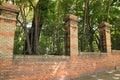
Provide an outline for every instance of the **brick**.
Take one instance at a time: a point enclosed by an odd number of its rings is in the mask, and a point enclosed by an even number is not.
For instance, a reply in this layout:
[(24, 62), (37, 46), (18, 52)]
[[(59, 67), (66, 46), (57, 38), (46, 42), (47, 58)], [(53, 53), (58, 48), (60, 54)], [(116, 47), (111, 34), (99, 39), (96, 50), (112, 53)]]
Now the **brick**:
[[(108, 53), (111, 52), (111, 40), (110, 31), (110, 27), (109, 23), (105, 22), (104, 22), (99, 25), (100, 35), (102, 46), (101, 47), (105, 49), (103, 50), (107, 52), (106, 53), (110, 54)], [(101, 51), (102, 51), (102, 50), (101, 49)]]
[(66, 24), (65, 27), (67, 33), (68, 31), (68, 34), (66, 36), (67, 39), (66, 44), (66, 53), (70, 55), (71, 57), (73, 53), (78, 54), (78, 21), (79, 21), (77, 17), (78, 16), (75, 16), (70, 14), (68, 15), (67, 15), (65, 19)]
[(0, 50), (13, 50), (13, 47), (9, 46), (11, 47), (7, 46), (0, 46)]
[(14, 25), (16, 25), (16, 20), (12, 19), (14, 20), (10, 20), (9, 18), (4, 19), (4, 17), (0, 17), (0, 23), (6, 24), (4, 23), (6, 23)]
[(11, 37), (15, 38), (14, 37), (14, 33), (12, 32), (0, 32), (0, 36)]
[(68, 36), (68, 38), (78, 38), (78, 36), (76, 36), (70, 35), (72, 36)]
[(1, 10), (0, 15), (0, 58), (12, 58), (13, 56), (13, 49), (14, 45), (13, 47), (14, 41), (14, 37), (16, 22), (16, 18), (18, 14), (18, 7), (15, 5), (10, 4), (6, 3), (2, 3), (4, 4), (0, 5), (0, 12)]

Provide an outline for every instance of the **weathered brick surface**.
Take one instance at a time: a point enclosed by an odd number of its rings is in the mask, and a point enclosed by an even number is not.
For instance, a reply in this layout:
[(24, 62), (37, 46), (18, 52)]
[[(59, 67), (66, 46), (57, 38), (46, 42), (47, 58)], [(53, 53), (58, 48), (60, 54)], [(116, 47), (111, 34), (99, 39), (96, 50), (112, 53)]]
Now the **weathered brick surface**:
[(7, 8), (18, 11), (19, 8), (15, 5), (10, 4), (6, 3), (2, 3), (2, 6), (6, 8)]
[(11, 26), (13, 25), (8, 24), (4, 24), (4, 26), (1, 22), (0, 24), (0, 57), (12, 57), (13, 55), (13, 51), (14, 39), (14, 35), (15, 27)]
[(69, 55), (70, 55), (71, 59), (74, 55), (78, 55), (78, 21), (79, 21), (77, 16), (75, 16), (71, 14), (70, 14), (66, 16), (65, 21), (66, 25), (65, 23), (66, 35), (66, 54)]
[(3, 24), (1, 21), (0, 25), (1, 27), (0, 28), (0, 32), (11, 32), (12, 33), (15, 29), (15, 25), (7, 24)]
[[(46, 57), (36, 56), (38, 57), (33, 56), (33, 58), (29, 56), (24, 58), (25, 57), (14, 57), (16, 58), (12, 61), (13, 60), (0, 60), (0, 80), (69, 80), (74, 79), (78, 77), (92, 73), (99, 72), (97, 71), (102, 71), (108, 69), (114, 69), (115, 67), (120, 65), (120, 55), (119, 51), (116, 55), (114, 52), (114, 55), (97, 55), (93, 54), (91, 55), (83, 54), (79, 56), (73, 61), (71, 61), (69, 57), (55, 57), (57, 56)], [(44, 59), (45, 58), (47, 59)], [(45, 60), (42, 60), (43, 59)]]
[(13, 56), (13, 51), (14, 39), (14, 35), (16, 23), (16, 17), (18, 14), (17, 15), (18, 11), (18, 7), (15, 5), (4, 3), (1, 5), (0, 6), (0, 59), (3, 58), (12, 58)]
[(102, 52), (106, 52), (110, 54), (111, 54), (111, 43), (110, 30), (110, 24), (106, 22), (104, 22), (99, 25), (100, 38), (101, 50)]

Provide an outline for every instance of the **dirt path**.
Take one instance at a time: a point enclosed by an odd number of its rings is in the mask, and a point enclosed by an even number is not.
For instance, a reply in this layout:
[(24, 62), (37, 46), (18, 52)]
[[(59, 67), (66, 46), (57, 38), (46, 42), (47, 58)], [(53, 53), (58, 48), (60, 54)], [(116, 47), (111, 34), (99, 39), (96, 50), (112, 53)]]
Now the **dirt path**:
[(118, 70), (112, 70), (98, 73), (87, 76), (77, 79), (78, 80), (120, 80), (120, 69), (116, 69)]

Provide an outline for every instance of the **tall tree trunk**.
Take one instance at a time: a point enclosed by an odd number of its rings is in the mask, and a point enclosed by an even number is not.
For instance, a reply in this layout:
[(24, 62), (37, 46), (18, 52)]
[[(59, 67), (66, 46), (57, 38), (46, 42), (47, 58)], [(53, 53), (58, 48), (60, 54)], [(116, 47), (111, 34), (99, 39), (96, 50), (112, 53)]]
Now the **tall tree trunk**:
[(85, 44), (86, 32), (87, 24), (87, 20), (88, 8), (88, 0), (84, 0), (84, 6), (85, 4), (84, 9), (84, 16), (83, 29), (82, 39), (81, 42), (82, 40), (81, 45), (81, 51), (84, 51), (85, 49)]
[(58, 0), (58, 22), (57, 33), (57, 37), (56, 35), (57, 39), (57, 53), (59, 56), (61, 52), (60, 49), (60, 30), (59, 32), (60, 28), (60, 8), (61, 0)]
[[(29, 2), (30, 2), (32, 7), (33, 7), (34, 11), (33, 19), (32, 24), (32, 26), (29, 32), (29, 38), (32, 52), (32, 54), (38, 54), (39, 53), (38, 49), (39, 39), (42, 27), (43, 23), (43, 21), (41, 17), (42, 14), (39, 14), (39, 11), (42, 10), (38, 8), (42, 5), (38, 4), (41, 2), (39, 1), (36, 6), (34, 6), (33, 5), (31, 1), (29, 0)], [(25, 45), (25, 47), (26, 47), (26, 46)]]
[(109, 17), (110, 5), (110, 0), (108, 0), (107, 3), (108, 3), (107, 6), (107, 19), (106, 19), (108, 23), (109, 21)]
[(25, 46), (23, 52), (24, 50), (24, 54), (27, 54), (25, 53), (30, 54), (32, 53), (31, 48), (29, 37), (27, 32), (27, 28), (25, 27), (24, 26), (24, 31), (26, 39), (25, 41), (25, 45), (23, 46)]
[(24, 9), (20, 7), (21, 17), (22, 15), (23, 22), (20, 22), (20, 20), (18, 20), (23, 28), (24, 30), (26, 40), (25, 41), (25, 45), (24, 50), (23, 48), (24, 53), (27, 53), (31, 54), (32, 53), (31, 50), (30, 42), (27, 30), (27, 18), (26, 20), (25, 10)]
[[(35, 25), (34, 28), (36, 28), (34, 29), (35, 31), (34, 31), (34, 42), (32, 43), (33, 45), (32, 47), (33, 47), (33, 53), (36, 54), (38, 53), (38, 42), (39, 42), (38, 39), (40, 37), (38, 36), (38, 30), (37, 30), (39, 26), (38, 26), (38, 20), (37, 20), (37, 17), (38, 17), (37, 11), (35, 10), (35, 15), (34, 15), (35, 18), (34, 21), (35, 21)], [(34, 47), (33, 46), (34, 46)]]
[(88, 16), (88, 20), (89, 32), (89, 50), (90, 52), (94, 52), (93, 42), (94, 38), (94, 35), (95, 31), (93, 29), (92, 20), (92, 16), (91, 18), (89, 17)]
[(89, 40), (89, 48), (90, 46), (89, 50), (90, 52), (94, 52), (93, 43), (93, 35), (94, 33), (92, 27), (90, 25), (89, 35), (90, 33)]
[(39, 39), (42, 26), (43, 22), (39, 21), (41, 20), (38, 14), (37, 13), (36, 9), (35, 12), (32, 24), (32, 28), (30, 30), (29, 37), (31, 44), (30, 42), (32, 49), (32, 53), (34, 54), (38, 54), (39, 53), (38, 49)]
[(95, 32), (95, 39), (96, 37), (95, 41), (100, 52), (101, 49), (100, 38)]

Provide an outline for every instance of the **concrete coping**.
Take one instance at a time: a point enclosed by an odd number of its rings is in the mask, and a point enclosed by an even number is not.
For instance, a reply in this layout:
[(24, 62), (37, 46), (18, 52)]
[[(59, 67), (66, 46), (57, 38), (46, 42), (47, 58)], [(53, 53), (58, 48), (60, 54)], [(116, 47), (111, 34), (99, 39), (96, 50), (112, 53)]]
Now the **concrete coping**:
[(77, 16), (70, 14), (69, 14), (65, 17), (64, 21), (66, 22), (70, 20), (77, 22), (79, 22), (79, 20)]
[(52, 57), (57, 58), (68, 58), (68, 56), (62, 56), (50, 55), (14, 55), (14, 57), (19, 58), (42, 58), (40, 57), (45, 58), (54, 58)]
[(10, 4), (8, 3), (2, 3), (2, 5), (0, 5), (0, 10), (4, 10), (13, 12), (18, 13), (19, 11), (19, 9), (17, 5)]
[(106, 56), (107, 54), (108, 53), (100, 52), (80, 52), (79, 56)]
[(16, 19), (14, 18), (7, 18), (3, 16), (0, 15), (0, 19), (9, 20), (16, 21)]
[(19, 63), (20, 61), (25, 62), (30, 62), (28, 61), (33, 62), (64, 62), (69, 61), (70, 57), (68, 56), (62, 56), (48, 55), (14, 55), (14, 56), (13, 60), (16, 61), (16, 59)]
[(105, 28), (106, 27), (110, 28), (110, 24), (107, 22), (103, 22), (97, 27), (101, 28)]
[[(14, 54), (13, 59), (22, 59), (20, 60), (25, 59), (27, 60), (32, 59), (36, 59), (41, 61), (45, 60), (48, 61), (46, 60), (50, 61), (49, 60), (53, 61), (51, 60), (56, 61), (57, 60), (64, 61), (62, 60), (68, 61), (70, 58), (70, 56), (64, 56), (50, 55), (15, 55)], [(81, 53), (77, 56), (91, 56), (89, 57), (93, 56), (97, 56), (95, 57), (100, 56), (107, 56), (107, 53), (95, 52), (79, 52)], [(2, 57), (1, 56), (1, 58), (2, 58)], [(4, 57), (3, 58), (4, 60)]]
[(120, 50), (112, 50), (113, 55), (116, 54), (120, 54)]

